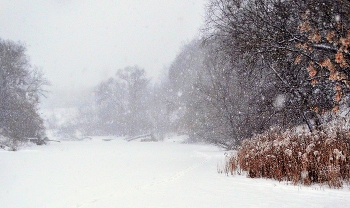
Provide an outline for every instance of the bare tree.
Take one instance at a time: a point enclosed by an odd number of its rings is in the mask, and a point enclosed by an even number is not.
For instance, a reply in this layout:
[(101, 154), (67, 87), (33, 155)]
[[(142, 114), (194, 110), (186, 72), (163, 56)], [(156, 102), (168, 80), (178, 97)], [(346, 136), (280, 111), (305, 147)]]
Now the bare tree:
[(148, 93), (147, 88), (149, 81), (146, 76), (145, 70), (135, 66), (133, 67), (127, 67), (123, 70), (119, 70), (117, 74), (117, 78), (124, 83), (127, 91), (127, 104), (128, 108), (126, 112), (127, 124), (128, 131), (129, 135), (135, 135), (141, 133), (150, 129), (151, 123), (150, 125), (149, 117), (147, 114), (147, 107), (146, 98)]
[(145, 73), (144, 69), (134, 66), (118, 70), (116, 76), (100, 83), (94, 90), (94, 101), (81, 107), (79, 115), (76, 122), (77, 126), (82, 130), (84, 134), (111, 135), (128, 135), (132, 136), (144, 133), (150, 133), (152, 130), (152, 123), (148, 111), (149, 107), (148, 103), (149, 92), (148, 85), (149, 81)]
[(25, 53), (27, 48), (22, 44), (9, 41), (0, 40), (0, 120), (0, 134), (1, 134), (14, 140), (21, 140), (32, 137), (36, 137), (42, 139), (45, 133), (42, 119), (37, 112), (38, 110), (39, 99), (45, 91), (42, 86), (49, 84), (37, 68), (33, 68), (30, 64), (28, 58)]
[(219, 144), (228, 148), (238, 143), (242, 138), (251, 136), (252, 132), (258, 131), (263, 126), (268, 126), (266, 122), (256, 119), (258, 110), (263, 110), (257, 105), (253, 105), (259, 95), (260, 76), (254, 77), (250, 75), (248, 79), (231, 68), (234, 67), (230, 61), (230, 57), (218, 50), (217, 42), (207, 42), (204, 46), (199, 40), (195, 40), (184, 47), (171, 66), (169, 75), (170, 83), (172, 83), (172, 100), (175, 107), (173, 112), (177, 114), (179, 124), (181, 130), (189, 134), (191, 139), (196, 140), (203, 140), (214, 143)]
[(336, 111), (340, 101), (338, 93), (347, 94), (349, 90), (347, 85), (349, 79), (348, 68), (349, 57), (347, 53), (349, 22), (349, 1), (332, 1), (324, 0), (320, 1), (310, 0), (287, 1), (275, 0), (211, 0), (207, 10), (206, 30), (205, 31), (207, 40), (214, 40), (221, 43), (219, 49), (231, 57), (231, 62), (233, 66), (244, 61), (244, 67), (240, 67), (241, 73), (255, 74), (264, 71), (265, 78), (270, 86), (265, 93), (271, 94), (271, 88), (275, 98), (279, 96), (284, 98), (285, 106), (279, 110), (280, 115), (288, 118), (286, 122), (297, 123), (301, 118), (310, 126), (309, 119), (313, 118), (317, 121), (319, 115), (323, 112), (331, 110)]

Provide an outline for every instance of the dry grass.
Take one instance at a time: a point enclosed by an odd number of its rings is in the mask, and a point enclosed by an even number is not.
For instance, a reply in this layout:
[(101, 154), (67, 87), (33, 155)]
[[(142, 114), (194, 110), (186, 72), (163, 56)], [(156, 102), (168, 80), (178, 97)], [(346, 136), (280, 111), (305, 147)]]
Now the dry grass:
[(218, 173), (222, 174), (225, 173), (227, 175), (233, 175), (238, 172), (240, 174), (238, 166), (238, 161), (235, 153), (230, 153), (232, 154), (226, 153), (225, 154), (225, 161), (223, 165), (218, 165), (217, 168)]
[(231, 159), (226, 160), (225, 173), (229, 173), (233, 174), (235, 170), (239, 169), (247, 172), (249, 178), (268, 178), (275, 179), (279, 181), (291, 181), (295, 184), (300, 183), (306, 185), (310, 185), (314, 183), (327, 184), (331, 187), (336, 188), (342, 187), (344, 182), (350, 182), (350, 134), (348, 130), (332, 129), (313, 133), (285, 131), (283, 132), (276, 128), (263, 134), (256, 135), (252, 138), (243, 142), (236, 155), (231, 155)]

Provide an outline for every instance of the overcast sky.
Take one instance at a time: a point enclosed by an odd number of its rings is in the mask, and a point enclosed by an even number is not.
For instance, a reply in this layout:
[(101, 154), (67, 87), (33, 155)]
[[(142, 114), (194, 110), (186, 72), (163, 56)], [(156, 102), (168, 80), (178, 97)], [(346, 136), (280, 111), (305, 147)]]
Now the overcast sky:
[(0, 0), (0, 38), (24, 42), (27, 46), (28, 54), (31, 59), (31, 63), (42, 68), (46, 76), (52, 84), (51, 90), (80, 88), (95, 85), (100, 81), (113, 75), (117, 69), (135, 65), (145, 68), (150, 77), (158, 77), (162, 70), (171, 63), (184, 43), (199, 35), (199, 29), (203, 23), (205, 0)]

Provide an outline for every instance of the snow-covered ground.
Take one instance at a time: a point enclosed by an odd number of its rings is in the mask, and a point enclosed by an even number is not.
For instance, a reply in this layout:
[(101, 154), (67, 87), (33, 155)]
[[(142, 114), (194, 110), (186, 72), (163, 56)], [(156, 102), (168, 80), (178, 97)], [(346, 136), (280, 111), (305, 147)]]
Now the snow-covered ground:
[(217, 167), (224, 159), (224, 152), (213, 146), (193, 144), (181, 144), (178, 138), (171, 138), (163, 142), (154, 142), (146, 143), (134, 141), (128, 142), (119, 138), (95, 137), (91, 140), (54, 142), (46, 146), (35, 146), (27, 147), (17, 152), (0, 151), (0, 207), (5, 208), (74, 207), (153, 207), (173, 207), (177, 208), (186, 207), (210, 207), (294, 207), (350, 207), (350, 191), (348, 187), (338, 190), (317, 186), (309, 187), (295, 186), (264, 179), (250, 179), (243, 176), (228, 176), (217, 173)]

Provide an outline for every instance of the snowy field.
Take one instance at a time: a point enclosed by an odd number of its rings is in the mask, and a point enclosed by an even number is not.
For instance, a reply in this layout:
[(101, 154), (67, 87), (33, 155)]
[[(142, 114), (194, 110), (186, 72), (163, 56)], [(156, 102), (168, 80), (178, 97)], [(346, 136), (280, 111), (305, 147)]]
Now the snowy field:
[(24, 148), (17, 152), (11, 152), (0, 150), (0, 208), (6, 208), (73, 207), (102, 207), (172, 207), (176, 208), (187, 207), (195, 208), (232, 207), (343, 207), (350, 207), (350, 191), (348, 187), (338, 190), (317, 186), (309, 187), (295, 186), (264, 179), (250, 179), (243, 176), (228, 176), (217, 173), (217, 165), (224, 161), (224, 152), (216, 147), (206, 145), (182, 144), (174, 137), (163, 142), (147, 143), (135, 141), (127, 142), (119, 138), (107, 138), (95, 137), (91, 140), (79, 141), (63, 141), (59, 143), (54, 142), (46, 146), (33, 146)]

